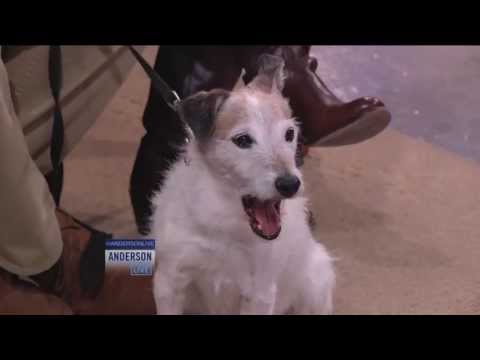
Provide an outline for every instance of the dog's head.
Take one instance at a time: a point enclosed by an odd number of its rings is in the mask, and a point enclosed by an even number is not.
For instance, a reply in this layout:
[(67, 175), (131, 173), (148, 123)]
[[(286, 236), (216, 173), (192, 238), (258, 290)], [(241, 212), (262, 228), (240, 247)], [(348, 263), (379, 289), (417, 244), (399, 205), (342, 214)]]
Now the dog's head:
[(288, 102), (282, 95), (282, 91), (285, 77), (283, 60), (275, 56), (265, 54), (262, 58), (259, 74), (246, 86), (237, 86), (233, 91), (215, 90), (196, 94), (182, 101), (179, 109), (182, 116), (194, 133), (199, 149), (212, 172), (229, 185), (242, 204), (252, 229), (257, 235), (269, 240), (277, 237), (281, 230), (281, 205), (282, 201), (295, 196), (302, 190), (301, 174), (295, 163), (295, 156), (299, 129), (293, 118)]

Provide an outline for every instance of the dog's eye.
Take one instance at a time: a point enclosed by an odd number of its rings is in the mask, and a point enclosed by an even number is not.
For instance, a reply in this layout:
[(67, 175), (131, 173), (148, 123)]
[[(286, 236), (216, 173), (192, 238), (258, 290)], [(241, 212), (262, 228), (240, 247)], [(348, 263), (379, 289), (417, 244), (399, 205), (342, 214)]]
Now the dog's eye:
[(294, 138), (295, 134), (295, 132), (293, 128), (290, 128), (286, 131), (285, 136), (285, 140), (288, 142), (292, 142)]
[(252, 137), (251, 136), (247, 134), (242, 134), (244, 135), (239, 135), (232, 138), (232, 142), (240, 148), (246, 149), (244, 148), (249, 148), (253, 145), (254, 141)]

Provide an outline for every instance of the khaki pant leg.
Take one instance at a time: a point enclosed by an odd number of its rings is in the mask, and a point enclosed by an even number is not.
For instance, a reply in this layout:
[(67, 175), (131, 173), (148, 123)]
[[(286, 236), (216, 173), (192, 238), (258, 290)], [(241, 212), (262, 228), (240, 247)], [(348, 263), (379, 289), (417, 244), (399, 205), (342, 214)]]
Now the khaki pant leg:
[(19, 275), (32, 275), (49, 269), (60, 258), (63, 247), (60, 230), (55, 214), (55, 205), (43, 176), (30, 156), (26, 141), (19, 122), (13, 109), (7, 75), (3, 62), (0, 61), (0, 267)]
[[(62, 46), (62, 75), (61, 106), (63, 115), (65, 134), (62, 158), (66, 157), (71, 152), (91, 126), (92, 126), (126, 80), (135, 63), (135, 59), (125, 46)], [(14, 47), (18, 54), (7, 60), (6, 66), (9, 79), (12, 85), (15, 109), (26, 139), (27, 145), (31, 155), (42, 173), (46, 174), (52, 170), (50, 158), (50, 148), (54, 103), (50, 88), (48, 70), (49, 46), (29, 46), (20, 51)], [(141, 52), (145, 47), (137, 47)]]

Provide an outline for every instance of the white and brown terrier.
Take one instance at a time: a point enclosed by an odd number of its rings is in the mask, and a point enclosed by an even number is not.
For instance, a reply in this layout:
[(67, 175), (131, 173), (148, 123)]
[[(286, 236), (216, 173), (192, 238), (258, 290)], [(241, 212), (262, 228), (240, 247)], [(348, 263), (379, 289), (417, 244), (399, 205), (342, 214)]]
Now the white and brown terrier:
[(191, 141), (182, 149), (185, 160), (173, 164), (161, 191), (153, 196), (154, 210), (149, 237), (156, 239), (156, 266), (154, 278), (154, 297), (158, 314), (328, 314), (332, 312), (332, 297), (335, 281), (333, 261), (324, 247), (314, 239), (307, 221), (301, 174), (295, 163), (298, 130), (287, 101), (282, 95), (285, 74), (283, 60), (274, 56), (264, 56), (258, 76), (247, 86), (239, 86), (232, 91), (216, 90), (198, 93), (182, 101), (179, 106), (179, 113), (192, 131)]

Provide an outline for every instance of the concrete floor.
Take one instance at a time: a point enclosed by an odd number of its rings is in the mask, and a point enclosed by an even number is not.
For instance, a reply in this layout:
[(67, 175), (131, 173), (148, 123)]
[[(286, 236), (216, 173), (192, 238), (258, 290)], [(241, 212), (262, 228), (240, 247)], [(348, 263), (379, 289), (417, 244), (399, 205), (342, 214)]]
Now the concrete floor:
[(326, 82), (342, 99), (351, 100), (362, 95), (376, 96), (382, 99), (392, 111), (393, 119), (392, 127), (406, 134), (443, 147), (468, 158), (480, 161), (480, 46), (314, 46), (312, 52), (318, 57), (319, 65), (318, 72)]

